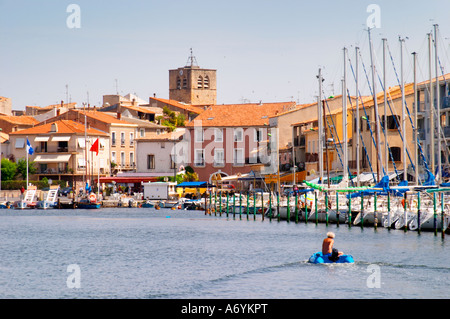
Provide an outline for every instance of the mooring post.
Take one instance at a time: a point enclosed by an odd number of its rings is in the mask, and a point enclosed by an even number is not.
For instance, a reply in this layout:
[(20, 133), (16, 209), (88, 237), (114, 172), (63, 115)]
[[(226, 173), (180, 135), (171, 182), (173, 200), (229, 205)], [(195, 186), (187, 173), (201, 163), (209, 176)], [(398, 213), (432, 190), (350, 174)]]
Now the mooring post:
[(296, 192), (295, 195), (295, 223), (298, 223), (298, 196)]
[(287, 198), (287, 221), (289, 224), (290, 220), (290, 195), (288, 191)]
[(441, 199), (441, 235), (443, 239), (445, 235), (444, 218), (444, 193), (440, 193)]
[(340, 216), (339, 207), (339, 194), (337, 190), (336, 192), (336, 213), (337, 223), (337, 227), (339, 227), (339, 220)]
[(279, 192), (277, 192), (277, 219), (279, 223), (280, 220), (280, 201)]
[(241, 221), (242, 218), (242, 195), (240, 190), (239, 197), (240, 202), (239, 205), (239, 215)]
[(251, 193), (247, 192), (247, 205), (246, 210), (247, 220), (249, 220), (249, 198), (250, 194)]
[(348, 223), (350, 228), (351, 228), (352, 220), (351, 199), (351, 194), (353, 193), (349, 192), (348, 209)]
[(375, 191), (374, 196), (374, 228), (376, 231), (378, 222), (377, 213), (377, 194)]
[(418, 197), (417, 202), (418, 200), (417, 205), (418, 212), (417, 210), (418, 218), (417, 216), (418, 220), (418, 232), (420, 235), (421, 227), (421, 208), (420, 210), (421, 203), (420, 192), (417, 193), (417, 199)]
[(262, 215), (262, 221), (264, 221), (265, 212), (264, 211), (264, 196), (263, 196), (264, 194), (262, 190), (261, 191), (261, 205), (262, 213), (261, 211)]
[(253, 210), (254, 220), (256, 220), (256, 192), (253, 192)]
[(315, 196), (315, 222), (317, 226), (318, 224), (318, 208), (317, 206), (318, 202), (317, 195), (317, 191), (314, 192)]
[(436, 192), (433, 192), (433, 199), (434, 215), (433, 219), (434, 223), (434, 231), (435, 237), (437, 234), (437, 215), (436, 198)]

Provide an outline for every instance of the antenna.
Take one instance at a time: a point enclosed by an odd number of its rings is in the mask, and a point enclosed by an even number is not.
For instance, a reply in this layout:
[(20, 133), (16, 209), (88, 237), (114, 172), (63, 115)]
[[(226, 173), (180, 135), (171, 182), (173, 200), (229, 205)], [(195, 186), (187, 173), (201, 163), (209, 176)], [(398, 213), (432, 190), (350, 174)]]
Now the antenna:
[(119, 95), (118, 85), (118, 81), (119, 80), (115, 79), (116, 93), (116, 95)]
[(186, 66), (188, 66), (193, 67), (195, 63), (195, 66), (198, 66), (197, 61), (194, 55), (193, 54), (193, 50), (194, 49), (190, 48), (190, 56), (188, 58), (188, 62), (187, 60)]

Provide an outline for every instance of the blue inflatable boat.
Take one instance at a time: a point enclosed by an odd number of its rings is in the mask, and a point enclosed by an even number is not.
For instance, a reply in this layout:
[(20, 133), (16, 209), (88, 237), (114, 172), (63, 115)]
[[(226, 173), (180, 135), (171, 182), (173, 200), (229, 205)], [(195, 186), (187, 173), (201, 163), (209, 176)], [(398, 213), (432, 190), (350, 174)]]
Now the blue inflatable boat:
[(309, 258), (309, 262), (312, 263), (316, 264), (327, 263), (354, 263), (354, 258), (350, 255), (343, 255), (341, 256), (335, 261), (330, 260), (329, 257), (331, 257), (331, 254), (329, 254), (323, 255), (322, 252), (319, 252), (315, 253)]

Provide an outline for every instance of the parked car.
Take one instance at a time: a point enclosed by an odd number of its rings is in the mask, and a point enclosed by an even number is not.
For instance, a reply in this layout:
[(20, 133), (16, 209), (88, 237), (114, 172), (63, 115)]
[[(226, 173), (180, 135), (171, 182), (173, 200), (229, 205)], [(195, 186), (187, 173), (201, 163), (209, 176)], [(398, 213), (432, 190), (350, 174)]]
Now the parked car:
[(62, 196), (67, 196), (72, 190), (73, 192), (73, 188), (71, 187), (65, 187), (61, 189), (60, 188), (59, 195)]

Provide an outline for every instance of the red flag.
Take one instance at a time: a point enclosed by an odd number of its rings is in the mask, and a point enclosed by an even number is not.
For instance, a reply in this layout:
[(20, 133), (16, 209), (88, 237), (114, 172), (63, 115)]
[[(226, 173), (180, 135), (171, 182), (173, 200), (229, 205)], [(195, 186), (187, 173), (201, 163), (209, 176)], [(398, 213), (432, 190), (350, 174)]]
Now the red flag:
[(97, 139), (92, 145), (90, 149), (90, 151), (95, 152), (96, 152), (96, 155), (98, 155), (99, 149), (99, 140)]

